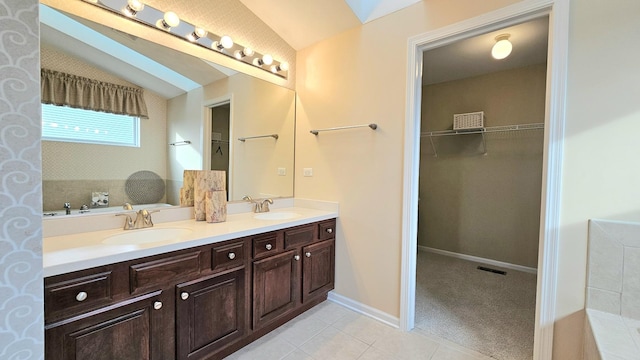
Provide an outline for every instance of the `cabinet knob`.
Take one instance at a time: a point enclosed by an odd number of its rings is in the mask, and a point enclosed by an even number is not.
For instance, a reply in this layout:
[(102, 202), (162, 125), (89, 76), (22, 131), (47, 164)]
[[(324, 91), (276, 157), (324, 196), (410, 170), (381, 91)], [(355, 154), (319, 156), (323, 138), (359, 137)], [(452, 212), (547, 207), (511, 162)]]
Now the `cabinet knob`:
[(180, 295), (181, 299), (183, 300), (187, 300), (189, 297), (189, 293), (185, 292), (182, 292)]
[(82, 291), (76, 295), (76, 300), (80, 302), (81, 302), (87, 299), (88, 295), (86, 292)]
[(157, 310), (161, 309), (163, 305), (161, 301), (158, 301), (154, 302), (153, 306), (155, 310)]
[(234, 252), (230, 252), (228, 255), (228, 258), (232, 260), (236, 258), (236, 256)]
[(270, 244), (266, 244), (265, 248), (267, 249), (265, 250), (271, 250), (272, 249), (272, 245)]
[(311, 253), (310, 252), (306, 252), (305, 255), (308, 259), (309, 258), (311, 257)]
[(330, 234), (333, 233), (333, 229), (332, 228), (328, 228), (327, 227), (326, 232)]
[(294, 257), (295, 261), (299, 261), (300, 260), (300, 256), (299, 255), (295, 255)]

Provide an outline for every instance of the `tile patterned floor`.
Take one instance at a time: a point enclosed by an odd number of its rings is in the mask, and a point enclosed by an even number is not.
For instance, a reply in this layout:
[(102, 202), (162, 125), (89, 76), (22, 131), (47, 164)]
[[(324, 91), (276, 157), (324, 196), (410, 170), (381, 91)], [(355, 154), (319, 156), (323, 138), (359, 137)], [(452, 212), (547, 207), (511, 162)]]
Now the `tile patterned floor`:
[(329, 301), (325, 301), (262, 338), (226, 358), (232, 360), (393, 360), (491, 360), (491, 358), (431, 335), (420, 329), (416, 329), (410, 332), (403, 332)]

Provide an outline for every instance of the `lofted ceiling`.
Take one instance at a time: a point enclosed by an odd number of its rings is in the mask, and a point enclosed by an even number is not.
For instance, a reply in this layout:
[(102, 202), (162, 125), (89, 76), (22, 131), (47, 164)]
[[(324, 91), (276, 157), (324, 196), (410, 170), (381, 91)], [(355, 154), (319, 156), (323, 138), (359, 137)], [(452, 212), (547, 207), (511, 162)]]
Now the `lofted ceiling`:
[[(153, 90), (167, 98), (172, 98), (192, 89), (230, 75), (229, 70), (212, 63), (200, 60), (181, 53), (82, 19), (62, 14), (41, 4), (41, 19), (43, 26), (41, 37), (43, 44), (84, 59), (89, 63), (144, 88)], [(531, 21), (466, 39), (424, 52), (423, 83), (430, 84), (453, 80), (545, 62), (547, 57), (548, 17), (531, 20)], [(260, 0), (237, 0), (244, 5), (294, 49), (299, 50), (322, 40), (412, 5), (422, 0), (279, 0), (277, 9), (272, 2)], [(489, 55), (496, 36), (508, 32), (514, 48), (512, 54), (504, 60), (495, 60)], [(210, 4), (210, 0), (193, 0), (197, 4)], [(127, 49), (134, 49), (137, 53), (126, 57)], [(56, 28), (59, 23), (66, 23), (66, 29)]]

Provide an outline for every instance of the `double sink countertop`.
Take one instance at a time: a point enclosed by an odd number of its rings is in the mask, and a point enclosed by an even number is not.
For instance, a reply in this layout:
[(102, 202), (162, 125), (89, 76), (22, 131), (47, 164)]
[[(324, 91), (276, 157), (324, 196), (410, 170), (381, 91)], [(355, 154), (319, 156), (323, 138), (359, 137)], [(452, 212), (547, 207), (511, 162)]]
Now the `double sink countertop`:
[[(258, 234), (335, 218), (338, 216), (337, 203), (334, 208), (321, 201), (321, 206), (314, 206), (314, 201), (290, 201), (281, 202), (280, 207), (275, 207), (268, 213), (257, 214), (250, 212), (229, 214), (225, 222), (209, 223), (192, 219), (173, 221), (157, 222), (153, 227), (133, 230), (107, 229), (67, 234), (56, 234), (56, 231), (49, 231), (54, 236), (47, 236), (46, 225), (43, 243), (43, 276), (47, 277), (103, 265), (219, 242)], [(161, 213), (153, 214), (154, 218), (163, 212), (171, 212), (163, 209)], [(74, 221), (92, 221), (92, 219), (78, 219)], [(124, 221), (123, 217), (118, 217), (119, 222)], [(64, 222), (57, 225), (65, 226)], [(293, 205), (287, 208), (282, 206)]]

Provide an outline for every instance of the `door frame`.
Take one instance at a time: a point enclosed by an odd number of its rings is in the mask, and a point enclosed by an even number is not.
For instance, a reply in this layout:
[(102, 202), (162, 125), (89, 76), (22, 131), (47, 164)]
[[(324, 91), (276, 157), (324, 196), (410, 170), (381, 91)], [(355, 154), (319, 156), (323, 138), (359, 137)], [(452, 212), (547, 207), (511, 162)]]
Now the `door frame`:
[(206, 170), (211, 168), (211, 162), (212, 120), (212, 108), (222, 105), (229, 104), (230, 108), (229, 119), (229, 164), (228, 175), (229, 183), (227, 184), (228, 198), (231, 199), (233, 187), (233, 144), (232, 140), (234, 135), (233, 130), (234, 121), (233, 98), (233, 94), (227, 94), (227, 95), (212, 99), (203, 102), (203, 107), (202, 136), (202, 161), (203, 159), (202, 169)]
[(569, 0), (524, 0), (517, 3), (477, 17), (409, 38), (408, 45), (408, 56), (405, 131), (402, 232), (402, 253), (400, 319), (400, 328), (406, 331), (414, 328), (417, 244), (418, 192), (420, 150), (420, 125), (423, 51), (543, 16), (549, 16), (549, 37), (547, 71), (541, 213), (538, 265), (534, 346), (534, 359), (552, 359), (553, 329), (556, 313), (557, 266), (560, 216), (560, 201), (565, 115), (565, 104), (567, 80), (569, 14)]

